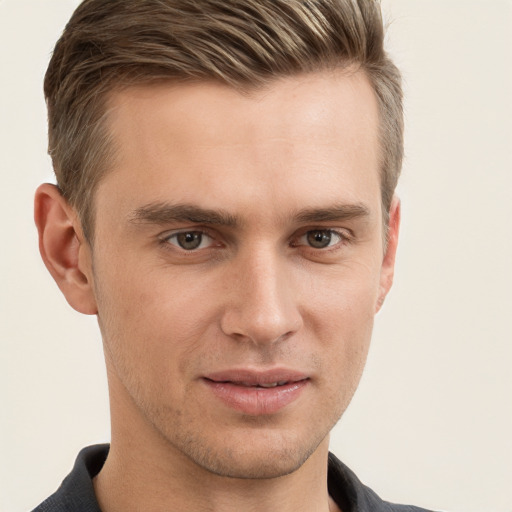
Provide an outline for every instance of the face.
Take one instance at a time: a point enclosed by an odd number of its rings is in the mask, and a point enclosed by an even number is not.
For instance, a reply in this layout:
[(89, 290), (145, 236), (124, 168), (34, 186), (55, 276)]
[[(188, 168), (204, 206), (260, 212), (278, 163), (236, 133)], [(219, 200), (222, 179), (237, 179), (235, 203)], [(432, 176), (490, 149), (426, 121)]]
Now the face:
[(129, 89), (112, 97), (110, 122), (118, 152), (115, 167), (100, 184), (95, 199), (95, 235), (89, 271), (105, 347), (112, 404), (113, 437), (135, 435), (121, 426), (131, 424), (139, 439), (163, 441), (169, 451), (214, 474), (256, 478), (277, 476), (294, 471), (327, 440), (329, 432), (346, 408), (358, 384), (368, 350), (374, 315), (390, 283), (393, 258), (384, 252), (377, 146), (377, 104), (371, 88), (363, 74), (321, 73), (282, 80), (246, 96), (220, 84), (154, 85)]

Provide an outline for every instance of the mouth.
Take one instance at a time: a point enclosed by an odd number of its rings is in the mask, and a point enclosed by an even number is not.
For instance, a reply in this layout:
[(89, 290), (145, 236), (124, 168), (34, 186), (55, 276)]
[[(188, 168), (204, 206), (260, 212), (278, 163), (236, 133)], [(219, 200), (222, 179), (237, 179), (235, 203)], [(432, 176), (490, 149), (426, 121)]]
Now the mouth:
[(300, 382), (307, 379), (293, 380), (285, 380), (270, 382), (255, 382), (245, 381), (223, 380), (216, 380), (205, 378), (207, 380), (213, 383), (222, 384), (230, 384), (235, 386), (239, 386), (249, 388), (256, 388), (269, 389), (288, 385), (296, 382)]
[(286, 370), (278, 370), (262, 372), (257, 372), (241, 370), (236, 370), (213, 374), (203, 377), (204, 382), (213, 395), (230, 408), (248, 415), (267, 415), (276, 413), (297, 400), (310, 383), (310, 379), (307, 375), (297, 372)]
[[(252, 387), (269, 388), (273, 388), (279, 386), (283, 386), (290, 383), (288, 382), (290, 381), (278, 381), (280, 382), (262, 383), (258, 383), (254, 384), (247, 382), (231, 382), (233, 384), (246, 387)], [(225, 383), (227, 383), (231, 381), (225, 381)]]

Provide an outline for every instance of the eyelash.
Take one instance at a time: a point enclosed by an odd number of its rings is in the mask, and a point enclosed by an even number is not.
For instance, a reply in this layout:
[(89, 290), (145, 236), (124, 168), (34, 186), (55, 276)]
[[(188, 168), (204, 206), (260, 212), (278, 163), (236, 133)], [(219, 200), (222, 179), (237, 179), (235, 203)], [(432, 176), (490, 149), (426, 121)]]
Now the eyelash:
[[(204, 243), (203, 237), (209, 237), (213, 242), (214, 238), (206, 231), (202, 229), (189, 229), (175, 232), (166, 235), (161, 239), (161, 243), (168, 248), (169, 244), (170, 245), (186, 254), (192, 254), (196, 252), (201, 249), (207, 249), (211, 247), (210, 245), (204, 248), (199, 247)], [(202, 238), (198, 247), (188, 250), (182, 247), (180, 247), (179, 243), (173, 243), (170, 241), (174, 238), (178, 239), (177, 238), (181, 235), (192, 235), (198, 235)]]
[[(346, 232), (341, 230), (325, 228), (318, 228), (314, 229), (309, 229), (297, 238), (299, 240), (306, 238), (311, 235), (320, 234), (324, 237), (327, 235), (328, 240), (327, 241), (329, 245), (322, 247), (315, 247), (309, 243), (299, 244), (301, 243), (292, 243), (291, 246), (296, 247), (303, 246), (311, 250), (324, 252), (333, 251), (339, 248), (349, 242), (350, 238)], [(333, 238), (337, 239), (333, 245), (330, 244)]]
[[(325, 253), (338, 250), (342, 247), (352, 242), (352, 234), (346, 230), (319, 227), (317, 228), (310, 228), (298, 235), (294, 235), (290, 244), (291, 247), (304, 247), (308, 250)], [(206, 230), (200, 228), (194, 229), (183, 230), (164, 235), (160, 240), (163, 245), (169, 250), (180, 250), (184, 254), (194, 254), (201, 250), (208, 249), (216, 245), (221, 247), (222, 243), (211, 244), (206, 247), (201, 247), (205, 240), (201, 239), (198, 246), (188, 250), (180, 246), (179, 243), (172, 243), (170, 239), (174, 239), (182, 235), (187, 235), (191, 234), (202, 237), (207, 237), (214, 241), (216, 237)], [(329, 237), (329, 244), (334, 236), (337, 240), (332, 246), (328, 245), (324, 247), (315, 247), (306, 243), (297, 243), (302, 239), (314, 233), (320, 233)], [(169, 248), (169, 245), (173, 245), (172, 249)]]

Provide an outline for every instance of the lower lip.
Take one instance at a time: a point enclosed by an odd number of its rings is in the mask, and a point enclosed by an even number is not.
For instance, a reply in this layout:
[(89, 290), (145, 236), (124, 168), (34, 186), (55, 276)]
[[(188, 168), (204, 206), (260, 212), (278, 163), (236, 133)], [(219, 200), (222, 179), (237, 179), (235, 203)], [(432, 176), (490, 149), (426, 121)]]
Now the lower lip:
[(216, 397), (232, 408), (245, 414), (252, 415), (268, 415), (276, 413), (299, 398), (309, 381), (307, 379), (271, 388), (253, 387), (243, 386), (228, 382), (216, 382), (205, 378), (204, 381)]

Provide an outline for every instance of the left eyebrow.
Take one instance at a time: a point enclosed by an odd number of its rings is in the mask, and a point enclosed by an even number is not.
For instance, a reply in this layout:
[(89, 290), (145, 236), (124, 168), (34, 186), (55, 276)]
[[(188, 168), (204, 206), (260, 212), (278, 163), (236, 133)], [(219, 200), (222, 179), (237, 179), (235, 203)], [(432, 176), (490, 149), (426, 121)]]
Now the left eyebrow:
[(319, 222), (338, 221), (349, 220), (359, 218), (368, 218), (370, 215), (370, 211), (368, 207), (363, 204), (358, 203), (356, 204), (342, 204), (333, 206), (333, 207), (313, 209), (305, 209), (301, 210), (294, 216), (298, 223), (310, 223)]

